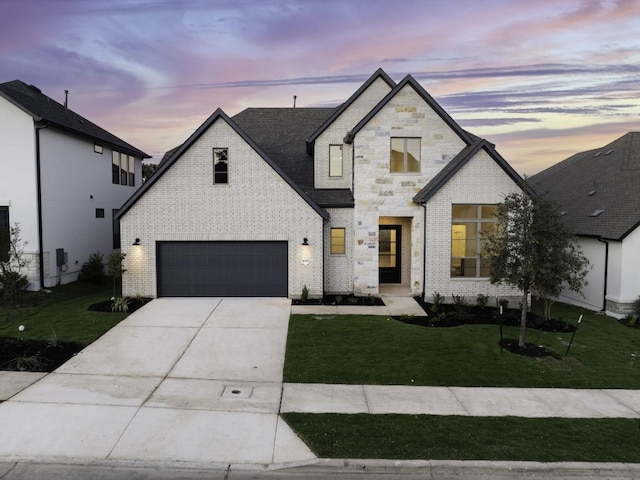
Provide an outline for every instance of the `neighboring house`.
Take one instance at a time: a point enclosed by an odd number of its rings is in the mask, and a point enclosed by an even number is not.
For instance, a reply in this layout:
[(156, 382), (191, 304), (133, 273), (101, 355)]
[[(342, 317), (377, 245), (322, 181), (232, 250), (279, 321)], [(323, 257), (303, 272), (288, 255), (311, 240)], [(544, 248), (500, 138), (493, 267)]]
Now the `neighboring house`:
[(474, 303), (478, 294), (519, 299), (519, 293), (507, 286), (490, 285), (488, 266), (481, 256), (481, 233), (493, 225), (495, 206), (510, 192), (520, 191), (521, 179), (489, 143), (464, 131), (410, 75), (397, 84), (380, 69), (338, 108), (250, 108), (231, 118), (218, 109), (182, 145), (169, 152), (151, 178), (119, 211), (127, 270), (123, 281), (125, 294), (159, 296), (299, 296), (306, 285), (312, 298), (326, 293), (378, 295), (396, 285), (407, 295), (459, 295)]
[(558, 203), (564, 220), (577, 235), (579, 245), (592, 266), (587, 278), (588, 284), (583, 290), (583, 295), (568, 291), (563, 292), (558, 300), (594, 310), (600, 310), (621, 318), (631, 311), (633, 302), (640, 296), (640, 171), (640, 132), (631, 132), (603, 147), (579, 153), (531, 177), (531, 186), (539, 193), (544, 194)]
[(82, 266), (92, 253), (99, 251), (106, 256), (115, 248), (119, 248), (119, 233), (113, 215), (141, 184), (141, 163), (148, 155), (111, 134), (43, 94), (38, 88), (17, 80), (0, 84), (0, 230), (6, 237), (10, 225), (19, 224), (22, 238), (27, 244), (24, 250), (26, 259), (30, 260), (27, 272), (31, 289), (45, 288), (75, 280)]

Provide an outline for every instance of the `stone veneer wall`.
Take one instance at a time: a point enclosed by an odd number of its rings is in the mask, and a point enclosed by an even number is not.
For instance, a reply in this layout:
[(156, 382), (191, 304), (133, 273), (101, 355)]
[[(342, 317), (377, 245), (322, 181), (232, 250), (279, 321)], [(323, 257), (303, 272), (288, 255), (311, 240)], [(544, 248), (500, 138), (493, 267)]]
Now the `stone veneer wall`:
[[(307, 285), (311, 296), (322, 296), (323, 262), (322, 254), (323, 236), (323, 218), (299, 195), (223, 120), (219, 119), (153, 184), (121, 220), (121, 238), (140, 238), (142, 246), (133, 250), (128, 242), (123, 242), (123, 252), (127, 254), (123, 282), (123, 295), (156, 296), (156, 241), (266, 240), (288, 242), (288, 292), (291, 297), (300, 296), (303, 285)], [(213, 166), (212, 151), (213, 147), (227, 147), (229, 151), (229, 183), (225, 185), (213, 185)], [(311, 260), (309, 265), (302, 265), (302, 240), (306, 236), (311, 246)]]
[[(424, 213), (422, 207), (413, 203), (412, 199), (421, 188), (459, 152), (464, 148), (465, 144), (458, 136), (416, 92), (409, 84), (386, 104), (356, 136), (354, 142), (355, 228), (354, 289), (357, 294), (378, 294), (378, 227), (381, 217), (393, 217), (404, 218), (411, 226), (411, 235), (402, 239), (411, 249), (409, 256), (411, 263), (408, 283), (415, 295), (423, 290), (423, 267), (422, 254), (424, 233), (423, 220)], [(421, 173), (405, 174), (390, 173), (390, 137), (421, 137)]]

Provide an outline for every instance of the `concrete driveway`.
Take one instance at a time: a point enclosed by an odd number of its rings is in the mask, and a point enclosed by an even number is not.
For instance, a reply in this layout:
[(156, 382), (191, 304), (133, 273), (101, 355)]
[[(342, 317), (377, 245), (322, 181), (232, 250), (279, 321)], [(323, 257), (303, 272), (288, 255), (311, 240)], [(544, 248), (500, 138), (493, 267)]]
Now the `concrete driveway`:
[(63, 460), (67, 461), (180, 462), (195, 464), (284, 464), (315, 459), (314, 455), (278, 416), (282, 390), (282, 372), (291, 301), (279, 298), (161, 298), (153, 301), (134, 313), (60, 368), (0, 405), (0, 456), (7, 459)]

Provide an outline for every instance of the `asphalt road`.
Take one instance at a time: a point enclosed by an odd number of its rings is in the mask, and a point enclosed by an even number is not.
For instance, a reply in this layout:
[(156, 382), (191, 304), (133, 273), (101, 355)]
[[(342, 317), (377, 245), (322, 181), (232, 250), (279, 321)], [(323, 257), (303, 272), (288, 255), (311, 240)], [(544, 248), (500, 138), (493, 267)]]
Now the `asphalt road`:
[(563, 479), (580, 480), (604, 478), (611, 480), (640, 480), (640, 465), (608, 464), (554, 464), (471, 462), (448, 462), (411, 465), (395, 465), (391, 462), (377, 465), (331, 461), (326, 464), (265, 471), (257, 470), (236, 470), (230, 467), (214, 469), (183, 468), (168, 466), (93, 465), (38, 463), (21, 462), (15, 463), (0, 463), (0, 480), (7, 480), (158, 480), (249, 480), (272, 479), (295, 480), (348, 480), (359, 479), (388, 480), (400, 478), (408, 480), (416, 479), (451, 480), (456, 479), (477, 480), (540, 479)]

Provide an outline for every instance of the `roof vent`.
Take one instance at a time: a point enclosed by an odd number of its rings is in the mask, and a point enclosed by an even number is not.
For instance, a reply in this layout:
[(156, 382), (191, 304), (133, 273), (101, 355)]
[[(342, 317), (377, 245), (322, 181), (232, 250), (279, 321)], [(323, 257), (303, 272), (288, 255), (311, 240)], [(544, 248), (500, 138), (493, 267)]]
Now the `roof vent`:
[(609, 149), (611, 150), (607, 150), (604, 154), (605, 155), (611, 155), (609, 154), (613, 153), (614, 149)]
[(588, 194), (588, 196), (592, 197), (593, 196), (597, 193), (597, 190), (591, 190)]
[(601, 215), (601, 214), (605, 212), (605, 210), (595, 210), (594, 212), (590, 214), (590, 217), (597, 217)]
[(560, 214), (561, 217), (567, 215), (568, 213), (568, 211), (561, 211)]
[(599, 157), (602, 153), (602, 151), (600, 151), (596, 153), (593, 156), (593, 158)]

